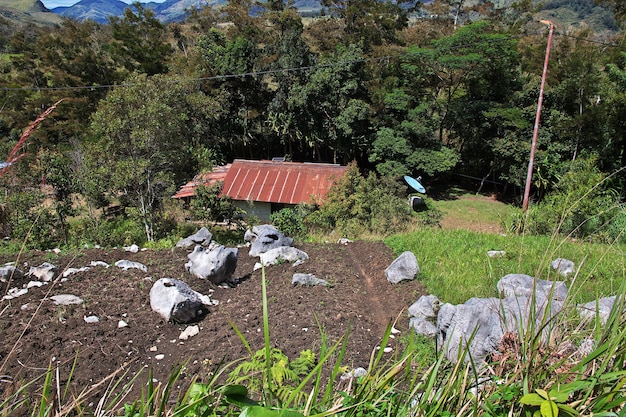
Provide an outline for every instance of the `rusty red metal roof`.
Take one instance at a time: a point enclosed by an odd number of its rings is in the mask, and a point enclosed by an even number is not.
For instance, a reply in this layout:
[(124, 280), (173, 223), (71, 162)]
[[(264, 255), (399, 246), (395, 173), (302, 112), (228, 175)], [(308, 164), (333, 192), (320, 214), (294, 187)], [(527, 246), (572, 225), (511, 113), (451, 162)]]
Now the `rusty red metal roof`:
[(255, 201), (275, 203), (294, 204), (303, 203), (321, 203), (332, 185), (343, 175), (347, 172), (348, 167), (333, 164), (268, 161), (234, 160), (226, 175), (224, 182), (223, 194), (228, 196), (235, 200)]
[(264, 160), (258, 161), (237, 159), (231, 164), (217, 167), (210, 173), (197, 175), (193, 180), (183, 186), (173, 197), (178, 198), (190, 197), (195, 195), (195, 188), (201, 184), (209, 185), (221, 180), (224, 184), (222, 194), (230, 197), (235, 200), (254, 201), (289, 204), (310, 203), (321, 203), (332, 185), (343, 175), (347, 172), (348, 167), (334, 164), (312, 163), (302, 163)]
[(224, 181), (229, 168), (230, 168), (231, 164), (227, 164), (227, 165), (215, 167), (210, 173), (204, 173), (196, 175), (193, 180), (182, 186), (180, 190), (172, 197), (176, 198), (180, 198), (191, 197), (195, 195), (195, 188), (199, 185), (210, 185), (214, 184), (218, 181)]

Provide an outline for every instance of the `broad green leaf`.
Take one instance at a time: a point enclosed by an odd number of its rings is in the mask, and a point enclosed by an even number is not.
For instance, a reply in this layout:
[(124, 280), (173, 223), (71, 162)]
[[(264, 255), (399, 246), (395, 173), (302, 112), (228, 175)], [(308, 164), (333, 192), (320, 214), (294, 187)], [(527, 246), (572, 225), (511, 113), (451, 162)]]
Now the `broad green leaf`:
[(273, 410), (269, 408), (261, 406), (253, 406), (249, 407), (246, 407), (240, 415), (239, 417), (304, 417), (304, 415), (300, 413), (295, 411), (285, 410)]
[(536, 389), (536, 391), (542, 398), (547, 400), (550, 399), (550, 395), (545, 390), (541, 389)]
[(542, 417), (557, 417), (559, 412), (559, 410), (557, 406), (553, 401), (549, 400), (548, 400), (541, 403), (540, 408)]
[(522, 404), (536, 406), (540, 406), (545, 400), (537, 394), (535, 393), (530, 393), (532, 394), (528, 394), (524, 395), (520, 400), (521, 405)]

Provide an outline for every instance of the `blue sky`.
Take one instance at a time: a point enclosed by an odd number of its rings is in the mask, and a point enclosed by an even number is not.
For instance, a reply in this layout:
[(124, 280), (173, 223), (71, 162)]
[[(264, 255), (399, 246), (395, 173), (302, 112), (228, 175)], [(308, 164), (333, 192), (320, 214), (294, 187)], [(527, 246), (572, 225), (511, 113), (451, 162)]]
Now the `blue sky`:
[[(79, 0), (42, 0), (42, 3), (49, 9), (62, 6), (70, 6), (74, 4), (78, 3)], [(130, 4), (134, 2), (136, 0), (120, 0), (128, 4)], [(150, 0), (156, 3), (159, 3), (165, 1), (163, 0)], [(148, 2), (145, 0), (139, 0), (142, 2)]]

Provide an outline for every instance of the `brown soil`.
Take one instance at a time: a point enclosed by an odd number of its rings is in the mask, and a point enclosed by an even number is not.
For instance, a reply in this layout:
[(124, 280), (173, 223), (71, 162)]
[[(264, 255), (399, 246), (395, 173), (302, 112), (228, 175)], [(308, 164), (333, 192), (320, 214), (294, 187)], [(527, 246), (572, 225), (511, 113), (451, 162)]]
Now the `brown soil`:
[[(234, 277), (242, 282), (234, 288), (218, 287), (190, 275), (184, 268), (188, 251), (182, 249), (168, 250), (149, 250), (131, 253), (120, 250), (87, 250), (68, 253), (29, 252), (16, 259), (23, 272), (46, 261), (61, 268), (89, 266), (91, 261), (106, 261), (111, 268), (97, 267), (69, 276), (67, 281), (30, 289), (26, 295), (0, 304), (0, 395), (14, 384), (26, 382), (44, 373), (49, 366), (58, 371), (61, 388), (70, 375), (72, 366), (76, 362), (71, 385), (75, 392), (94, 386), (113, 373), (129, 371), (122, 379), (127, 381), (138, 371), (152, 369), (155, 379), (164, 383), (176, 364), (188, 363), (180, 383), (182, 387), (196, 375), (202, 381), (218, 363), (248, 358), (249, 354), (230, 322), (244, 334), (253, 351), (263, 348), (261, 282), (261, 270), (252, 271), (257, 258), (248, 257), (248, 248), (241, 248)], [(367, 367), (372, 351), (378, 346), (388, 324), (392, 321), (402, 333), (390, 342), (396, 352), (401, 351), (402, 335), (407, 333), (408, 321), (406, 310), (425, 291), (418, 280), (392, 285), (385, 279), (384, 270), (396, 257), (382, 242), (355, 242), (347, 245), (333, 244), (302, 244), (296, 246), (309, 254), (310, 260), (294, 268), (290, 263), (266, 267), (271, 343), (293, 360), (305, 348), (319, 353), (321, 340), (320, 327), (331, 344), (350, 331), (344, 365), (351, 367)], [(183, 342), (178, 338), (186, 326), (168, 323), (150, 309), (149, 292), (153, 282), (162, 277), (180, 278), (197, 291), (206, 294), (213, 290), (212, 298), (220, 301), (199, 324), (201, 333)], [(294, 287), (290, 281), (295, 272), (311, 273), (332, 283), (330, 287)], [(78, 306), (58, 306), (46, 297), (63, 293), (75, 294), (86, 302)], [(148, 274), (136, 269), (123, 270), (112, 265), (121, 258), (139, 262), (148, 267)], [(0, 295), (12, 287), (21, 287), (31, 279), (25, 278), (8, 283), (0, 283)], [(98, 315), (99, 323), (86, 323), (83, 316)], [(137, 383), (140, 388), (148, 379), (146, 371)], [(119, 320), (127, 321), (129, 327), (118, 328)], [(101, 393), (108, 385), (102, 384), (93, 393)], [(0, 257), (0, 264), (16, 260)], [(156, 355), (165, 355), (158, 361)]]

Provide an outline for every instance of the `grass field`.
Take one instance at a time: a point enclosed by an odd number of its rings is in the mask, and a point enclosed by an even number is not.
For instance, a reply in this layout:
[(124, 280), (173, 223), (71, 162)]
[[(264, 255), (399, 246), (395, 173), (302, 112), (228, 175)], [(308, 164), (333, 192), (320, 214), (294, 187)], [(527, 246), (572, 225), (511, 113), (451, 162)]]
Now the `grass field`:
[[(417, 257), (421, 272), (419, 279), (423, 281), (429, 292), (438, 296), (441, 300), (452, 303), (461, 303), (472, 297), (497, 296), (496, 284), (502, 276), (512, 273), (521, 273), (544, 279), (565, 281), (575, 302), (587, 302), (599, 297), (613, 295), (618, 292), (625, 277), (625, 248), (620, 245), (608, 245), (577, 242), (554, 236), (529, 236), (504, 234), (503, 222), (514, 208), (488, 197), (459, 193), (455, 197), (434, 201), (435, 207), (443, 212), (442, 228), (425, 228), (408, 234), (396, 235), (386, 239), (386, 243), (397, 253), (412, 251)], [(565, 279), (549, 266), (555, 258), (564, 258), (575, 262), (577, 271)], [(506, 251), (506, 256), (491, 258), (486, 254), (491, 250)]]

